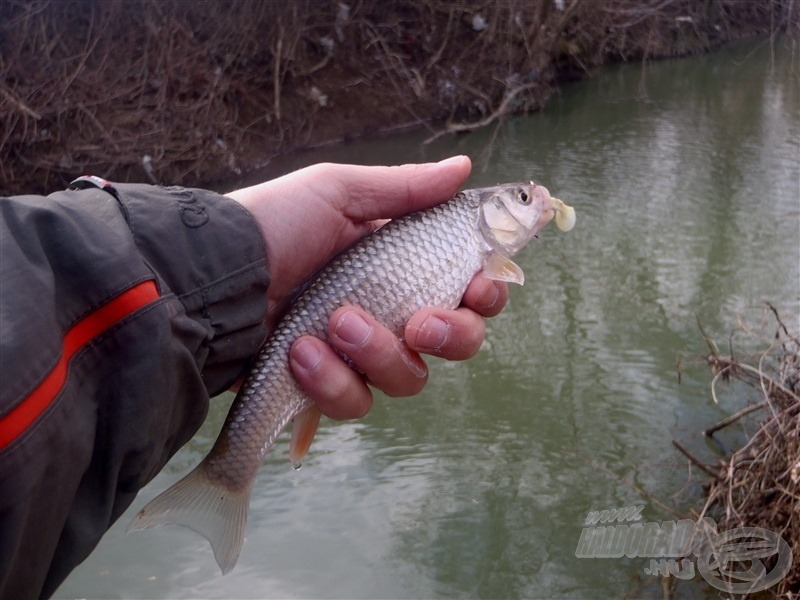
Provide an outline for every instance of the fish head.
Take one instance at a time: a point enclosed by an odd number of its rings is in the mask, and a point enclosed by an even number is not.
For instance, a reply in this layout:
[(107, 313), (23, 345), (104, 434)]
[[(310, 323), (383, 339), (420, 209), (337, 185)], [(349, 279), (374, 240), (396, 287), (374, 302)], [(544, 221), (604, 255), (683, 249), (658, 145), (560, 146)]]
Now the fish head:
[(531, 182), (527, 184), (509, 184), (481, 190), (479, 209), (479, 225), (482, 236), (490, 249), (506, 256), (511, 256), (516, 253), (544, 228), (566, 205), (551, 197), (549, 191), (543, 186)]

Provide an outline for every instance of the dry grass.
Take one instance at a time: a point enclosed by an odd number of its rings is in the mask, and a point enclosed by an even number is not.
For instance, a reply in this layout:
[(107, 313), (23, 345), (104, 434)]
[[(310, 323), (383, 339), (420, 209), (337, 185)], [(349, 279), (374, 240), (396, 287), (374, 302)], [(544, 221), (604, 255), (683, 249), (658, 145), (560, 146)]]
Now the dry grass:
[[(769, 591), (774, 597), (795, 598), (800, 594), (800, 570), (797, 566), (800, 555), (800, 339), (798, 331), (791, 331), (775, 309), (769, 306), (775, 332), (765, 340), (761, 329), (741, 321), (738, 333), (745, 335), (745, 343), (761, 342), (763, 348), (760, 352), (744, 354), (730, 342), (728, 354), (723, 354), (713, 340), (706, 336), (711, 353), (705, 358), (714, 375), (711, 388), (714, 401), (718, 399), (718, 383), (725, 381), (743, 383), (757, 391), (760, 400), (703, 432), (709, 436), (754, 414), (760, 415), (755, 430), (743, 446), (715, 465), (704, 465), (690, 456), (691, 460), (711, 477), (706, 487), (707, 499), (701, 510), (691, 516), (697, 520), (711, 516), (721, 532), (744, 527), (757, 527), (778, 533), (792, 549), (795, 564), (787, 576)], [(769, 572), (778, 556), (772, 556), (772, 562), (763, 561)]]
[(539, 108), (557, 81), (580, 77), (597, 65), (615, 61), (678, 55), (701, 51), (743, 35), (780, 30), (799, 20), (793, 0), (623, 0), (385, 1), (368, 0), (267, 2), (248, 0), (229, 2), (158, 0), (4, 0), (0, 5), (0, 193), (49, 192), (86, 171), (113, 179), (190, 184), (208, 183), (267, 162), (274, 154), (333, 140), (343, 140), (401, 125), (439, 123), (430, 129), (464, 129), (514, 113)]

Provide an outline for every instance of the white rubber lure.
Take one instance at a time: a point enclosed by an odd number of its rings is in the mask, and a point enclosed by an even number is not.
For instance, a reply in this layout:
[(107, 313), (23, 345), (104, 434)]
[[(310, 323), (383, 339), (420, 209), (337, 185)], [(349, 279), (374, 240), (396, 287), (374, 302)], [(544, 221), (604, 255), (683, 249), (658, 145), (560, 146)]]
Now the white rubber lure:
[(553, 203), (555, 211), (555, 223), (559, 230), (566, 232), (570, 231), (576, 224), (576, 214), (574, 208), (566, 204), (559, 199), (553, 198)]

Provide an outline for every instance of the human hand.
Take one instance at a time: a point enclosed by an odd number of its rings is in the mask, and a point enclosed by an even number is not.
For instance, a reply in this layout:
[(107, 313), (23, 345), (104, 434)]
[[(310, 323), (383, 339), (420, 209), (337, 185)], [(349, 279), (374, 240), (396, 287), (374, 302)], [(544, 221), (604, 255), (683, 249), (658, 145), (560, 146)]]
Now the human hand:
[[(251, 212), (262, 230), (266, 243), (272, 280), (268, 293), (271, 306), (282, 304), (296, 287), (332, 257), (389, 219), (434, 206), (451, 198), (470, 173), (470, 160), (463, 156), (436, 163), (389, 167), (319, 164), (255, 186), (228, 193)], [(508, 289), (505, 284), (488, 279), (478, 274), (468, 288), (460, 308), (453, 310), (427, 308), (415, 314), (406, 326), (403, 342), (369, 315), (355, 307), (342, 307), (330, 319), (328, 344), (309, 335), (297, 340), (291, 349), (290, 359), (295, 377), (325, 415), (336, 419), (361, 417), (371, 408), (372, 395), (367, 382), (393, 396), (413, 395), (421, 390), (427, 379), (427, 369), (419, 354), (426, 353), (452, 360), (467, 359), (477, 352), (484, 338), (483, 317), (499, 314), (508, 298)], [(349, 368), (334, 349), (348, 356), (364, 375)]]

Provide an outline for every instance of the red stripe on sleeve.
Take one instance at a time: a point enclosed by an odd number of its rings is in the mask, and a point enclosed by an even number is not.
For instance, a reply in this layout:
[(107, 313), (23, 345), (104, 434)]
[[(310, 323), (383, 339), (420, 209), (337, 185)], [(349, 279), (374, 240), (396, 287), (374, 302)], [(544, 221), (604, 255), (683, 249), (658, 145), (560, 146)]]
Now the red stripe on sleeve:
[(159, 295), (155, 282), (148, 280), (136, 285), (110, 300), (74, 324), (64, 335), (61, 357), (53, 368), (35, 389), (14, 408), (0, 420), (0, 451), (20, 436), (46, 410), (62, 389), (67, 379), (68, 363), (74, 355), (90, 342), (129, 315), (157, 299)]

